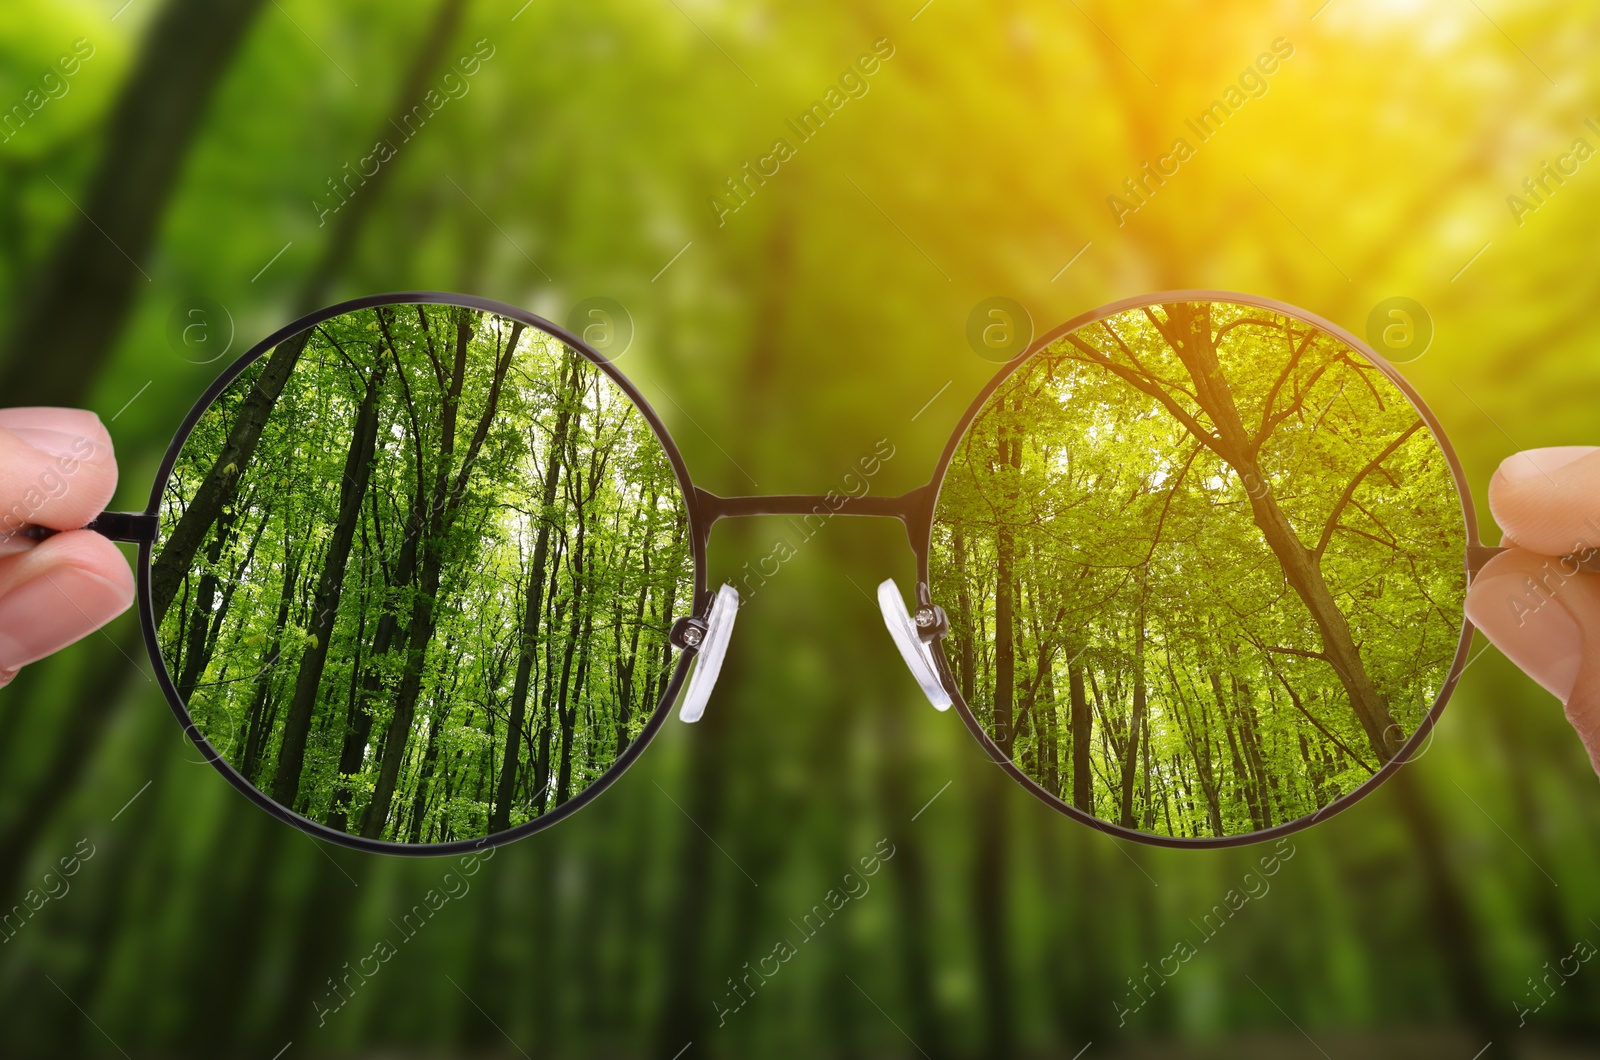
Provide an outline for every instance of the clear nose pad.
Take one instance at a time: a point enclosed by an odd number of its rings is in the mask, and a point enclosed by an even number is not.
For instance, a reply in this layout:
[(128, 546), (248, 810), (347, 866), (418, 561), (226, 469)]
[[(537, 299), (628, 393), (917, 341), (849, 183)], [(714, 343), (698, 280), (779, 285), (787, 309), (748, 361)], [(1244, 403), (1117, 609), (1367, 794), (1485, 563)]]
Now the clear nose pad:
[(918, 610), (918, 616), (924, 620), (922, 624), (907, 611), (901, 593), (893, 579), (887, 579), (878, 586), (878, 600), (888, 630), (907, 666), (932, 705), (940, 711), (950, 708), (952, 700), (938, 675), (937, 667), (928, 641), (944, 635), (946, 625), (942, 610), (925, 600)]
[(740, 601), (739, 593), (730, 585), (724, 584), (715, 595), (710, 611), (702, 629), (698, 623), (690, 624), (681, 635), (685, 645), (698, 648), (680, 712), (680, 720), (691, 723), (700, 720), (716, 683), (728, 646)]

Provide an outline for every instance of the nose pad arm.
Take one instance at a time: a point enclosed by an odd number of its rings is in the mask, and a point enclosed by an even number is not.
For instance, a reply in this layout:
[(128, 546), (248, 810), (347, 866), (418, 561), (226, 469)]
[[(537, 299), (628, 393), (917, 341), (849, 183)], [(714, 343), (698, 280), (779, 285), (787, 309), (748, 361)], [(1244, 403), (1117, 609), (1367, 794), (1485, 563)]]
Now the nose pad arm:
[(919, 605), (915, 619), (907, 610), (900, 591), (893, 579), (887, 579), (878, 586), (878, 601), (888, 630), (908, 668), (931, 704), (938, 710), (947, 710), (952, 704), (951, 697), (940, 678), (931, 649), (931, 642), (944, 636), (949, 625), (942, 609), (930, 602), (925, 586), (919, 586)]
[(681, 647), (698, 649), (680, 712), (680, 720), (691, 723), (698, 721), (702, 716), (721, 669), (731, 635), (740, 601), (739, 593), (731, 585), (725, 584), (716, 592), (707, 619), (692, 618), (681, 620), (673, 631), (672, 641)]

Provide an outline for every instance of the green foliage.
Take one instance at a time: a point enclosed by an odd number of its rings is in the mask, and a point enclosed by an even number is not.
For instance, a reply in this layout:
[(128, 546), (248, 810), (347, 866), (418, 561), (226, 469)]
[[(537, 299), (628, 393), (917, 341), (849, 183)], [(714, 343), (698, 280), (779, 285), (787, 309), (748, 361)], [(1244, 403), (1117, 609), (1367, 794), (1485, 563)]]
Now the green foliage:
[[(602, 776), (655, 710), (675, 661), (666, 634), (694, 594), (685, 509), (672, 466), (653, 431), (625, 394), (593, 365), (542, 332), (491, 315), (446, 307), (402, 305), (354, 312), (317, 325), (306, 342), (247, 465), (221, 468), (235, 483), (161, 628), (163, 656), (202, 735), (246, 779), (313, 820), (392, 840), (428, 843), (478, 837), (490, 831), (509, 728), (518, 727), (504, 828), (558, 807)], [(243, 400), (263, 376), (263, 357), (222, 393), (186, 440), (164, 494), (163, 528), (175, 527), (216, 465)], [(352, 491), (350, 457), (369, 398), (374, 408), (365, 479)], [(292, 701), (311, 667), (312, 701), (294, 752)], [(399, 771), (385, 786), (382, 765), (392, 755)], [(536, 572), (538, 599), (530, 614), (524, 603)], [(523, 681), (516, 679), (524, 649), (532, 666)], [(341, 510), (355, 517), (340, 543)]]
[[(1465, 530), (1449, 464), (1405, 395), (1375, 366), (1329, 333), (1281, 314), (1221, 302), (1128, 310), (1068, 335), (1015, 372), (981, 408), (955, 453), (937, 511), (931, 581), (955, 617), (949, 653), (969, 704), (991, 736), (1048, 793), (1112, 823), (1165, 835), (1196, 838), (1256, 831), (1315, 813), (1363, 784), (1416, 729), (1439, 696), (1461, 637)], [(1348, 679), (1326, 636), (1352, 638), (1360, 675), (1376, 687), (1383, 724), (1371, 740), (1355, 701), (1362, 682)], [(1192, 310), (1201, 356), (1180, 356), (1182, 311)], [(1323, 631), (1312, 608), (1325, 599), (1338, 613)], [(1273, 546), (1279, 520), (1290, 529), (1285, 560)], [(1218, 366), (1205, 372), (1207, 346)]]

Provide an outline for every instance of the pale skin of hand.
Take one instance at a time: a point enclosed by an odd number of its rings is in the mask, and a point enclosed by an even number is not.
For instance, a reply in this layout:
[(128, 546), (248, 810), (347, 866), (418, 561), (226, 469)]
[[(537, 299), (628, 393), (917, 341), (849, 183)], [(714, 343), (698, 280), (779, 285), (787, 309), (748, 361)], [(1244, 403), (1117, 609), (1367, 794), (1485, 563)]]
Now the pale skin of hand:
[[(136, 595), (132, 571), (118, 547), (98, 534), (80, 529), (103, 510), (116, 490), (117, 470), (111, 436), (95, 414), (82, 410), (40, 407), (0, 409), (0, 688), (11, 681), (21, 667), (53, 653), (91, 633), (128, 609)], [(11, 536), (9, 532), (23, 522), (64, 531), (43, 541)]]
[(1476, 576), (1467, 594), (1466, 611), (1473, 624), (1521, 669), (1564, 704), (1566, 715), (1586, 747), (1592, 764), (1600, 774), (1600, 575), (1576, 572), (1574, 563), (1562, 559), (1600, 548), (1600, 447), (1557, 447), (1520, 452), (1503, 463), (1490, 482), (1491, 510), (1511, 551), (1495, 557)]

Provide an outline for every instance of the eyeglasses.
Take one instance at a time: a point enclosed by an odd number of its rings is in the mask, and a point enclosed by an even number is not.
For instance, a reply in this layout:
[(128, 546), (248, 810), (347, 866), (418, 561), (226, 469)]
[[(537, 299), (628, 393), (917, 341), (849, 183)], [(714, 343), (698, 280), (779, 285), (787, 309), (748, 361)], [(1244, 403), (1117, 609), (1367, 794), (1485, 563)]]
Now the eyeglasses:
[(1468, 578), (1499, 550), (1481, 546), (1465, 476), (1437, 421), (1396, 370), (1352, 335), (1299, 309), (1236, 293), (1176, 292), (1121, 301), (1061, 325), (1003, 366), (965, 412), (926, 485), (894, 498), (851, 487), (820, 496), (718, 496), (697, 487), (660, 418), (616, 366), (580, 337), (514, 307), (455, 294), (407, 293), (347, 301), (291, 323), (237, 360), (190, 411), (167, 452), (145, 513), (105, 513), (88, 528), (139, 545), (138, 585), (144, 637), (174, 714), (211, 764), (263, 809), (312, 835), (363, 850), (438, 855), (509, 841), (553, 825), (595, 799), (639, 757), (682, 693), (681, 719), (701, 718), (728, 647), (741, 594), (706, 584), (706, 544), (717, 520), (767, 514), (826, 521), (837, 514), (900, 519), (918, 564), (912, 608), (891, 579), (877, 593), (892, 640), (932, 707), (955, 710), (997, 765), (1054, 809), (1116, 836), (1170, 846), (1224, 846), (1278, 837), (1347, 807), (1394, 772), (1428, 734), (1459, 678), (1472, 637), (1462, 609)]

